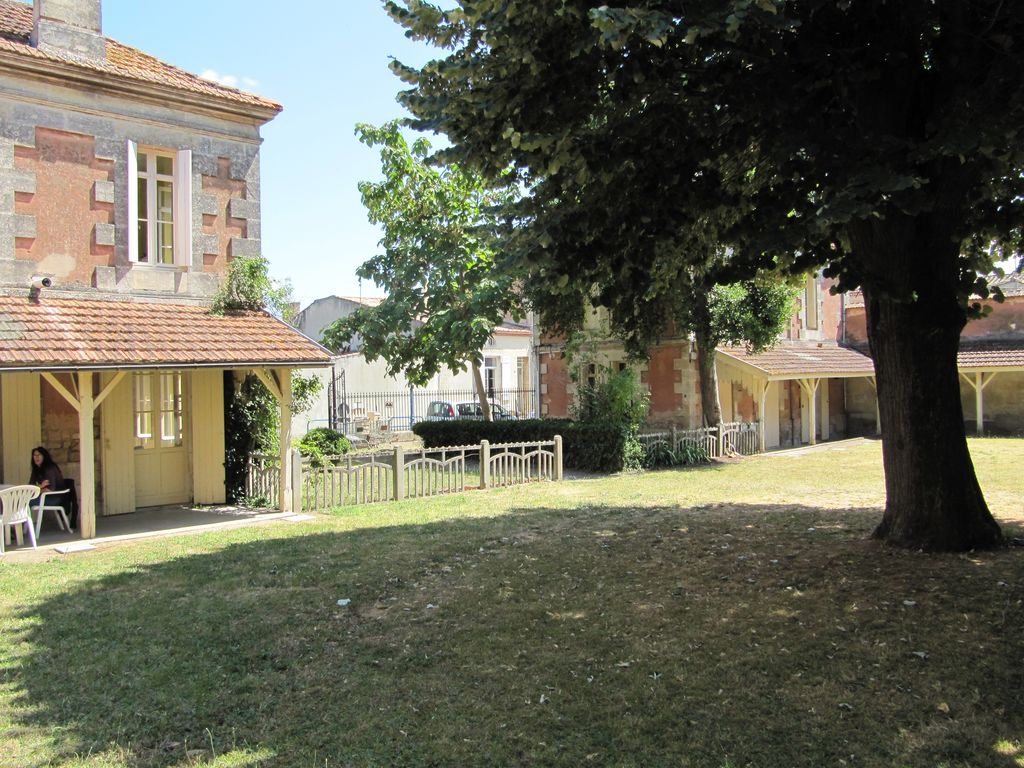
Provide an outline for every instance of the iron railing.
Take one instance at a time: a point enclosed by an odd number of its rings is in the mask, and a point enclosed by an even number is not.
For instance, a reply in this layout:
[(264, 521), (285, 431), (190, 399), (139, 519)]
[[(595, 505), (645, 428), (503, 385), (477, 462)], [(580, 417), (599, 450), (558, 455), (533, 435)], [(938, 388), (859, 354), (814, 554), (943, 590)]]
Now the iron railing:
[[(453, 418), (475, 418), (475, 405), (479, 399), (473, 389), (455, 390), (416, 388), (374, 391), (352, 391), (337, 380), (332, 385), (329, 400), (330, 407), (329, 420), (331, 428), (346, 434), (366, 433), (371, 434), (387, 431), (409, 430), (416, 422), (438, 418), (431, 415), (431, 403), (450, 403)], [(532, 389), (493, 389), (488, 394), (489, 401), (497, 406), (496, 418), (526, 419), (539, 417), (539, 405), (536, 392)], [(463, 408), (470, 414), (460, 413), (459, 404), (474, 404), (474, 408)]]

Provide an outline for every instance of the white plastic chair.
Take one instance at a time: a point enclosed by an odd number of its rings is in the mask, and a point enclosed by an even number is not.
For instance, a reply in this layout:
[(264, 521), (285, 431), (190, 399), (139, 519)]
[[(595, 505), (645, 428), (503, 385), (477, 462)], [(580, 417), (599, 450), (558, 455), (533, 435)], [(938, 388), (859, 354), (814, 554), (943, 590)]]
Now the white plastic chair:
[(29, 501), (36, 498), (40, 495), (40, 487), (33, 485), (21, 485), (0, 490), (0, 504), (2, 504), (2, 523), (3, 535), (0, 535), (0, 555), (4, 550), (4, 541), (8, 534), (8, 530), (23, 526), (28, 535), (33, 548), (36, 548), (36, 537), (29, 507)]
[(63, 504), (69, 500), (70, 488), (58, 491), (45, 491), (40, 494), (39, 503), (36, 507), (35, 535), (38, 540), (40, 532), (43, 513), (48, 510), (54, 512), (59, 529), (69, 531), (71, 527)]

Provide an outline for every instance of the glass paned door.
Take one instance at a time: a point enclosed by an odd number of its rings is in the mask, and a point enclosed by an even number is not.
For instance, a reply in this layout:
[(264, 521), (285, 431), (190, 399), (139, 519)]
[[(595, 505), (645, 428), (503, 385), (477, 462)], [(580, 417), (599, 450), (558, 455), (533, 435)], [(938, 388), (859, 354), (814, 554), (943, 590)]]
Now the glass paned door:
[(191, 474), (186, 430), (187, 416), (186, 378), (180, 371), (138, 372), (134, 380), (136, 503), (139, 507), (188, 502), (191, 498)]

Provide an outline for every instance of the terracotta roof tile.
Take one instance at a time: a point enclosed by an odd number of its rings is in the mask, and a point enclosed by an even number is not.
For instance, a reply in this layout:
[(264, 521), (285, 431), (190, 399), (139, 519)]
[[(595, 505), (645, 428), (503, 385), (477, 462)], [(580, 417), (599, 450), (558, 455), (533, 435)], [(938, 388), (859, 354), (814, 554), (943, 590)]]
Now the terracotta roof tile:
[(134, 48), (108, 38), (106, 61), (93, 61), (70, 55), (63, 55), (49, 51), (44, 52), (32, 46), (29, 41), (33, 26), (33, 6), (14, 0), (0, 0), (0, 50), (44, 60), (56, 61), (85, 69), (114, 75), (133, 80), (166, 86), (193, 93), (202, 94), (263, 108), (281, 110), (280, 105), (270, 100), (207, 80), (165, 63)]
[(826, 342), (784, 342), (771, 349), (760, 353), (750, 353), (745, 348), (723, 346), (716, 348), (719, 353), (757, 368), (770, 376), (815, 376), (874, 376), (874, 368), (871, 358), (853, 349)]
[(23, 297), (0, 296), (0, 369), (138, 367), (175, 365), (181, 367), (274, 365), (315, 367), (330, 364), (329, 352), (281, 321), (263, 312), (246, 312), (222, 316), (212, 315), (205, 306), (148, 302), (58, 298), (44, 295), (38, 303)]
[(978, 339), (962, 340), (958, 354), (958, 368), (1024, 368), (1024, 338), (1019, 339), (986, 341)]

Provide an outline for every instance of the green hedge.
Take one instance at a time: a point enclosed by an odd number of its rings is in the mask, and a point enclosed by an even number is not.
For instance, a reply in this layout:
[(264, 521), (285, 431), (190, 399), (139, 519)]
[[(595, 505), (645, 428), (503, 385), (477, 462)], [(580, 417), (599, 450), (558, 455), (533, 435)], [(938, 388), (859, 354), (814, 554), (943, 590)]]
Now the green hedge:
[(617, 424), (597, 422), (584, 423), (565, 419), (533, 419), (489, 422), (471, 420), (425, 421), (416, 424), (412, 431), (422, 439), (426, 448), (478, 444), (485, 439), (494, 444), (552, 440), (555, 435), (562, 435), (563, 451), (563, 466), (568, 469), (601, 472), (621, 471), (625, 467), (630, 431)]

